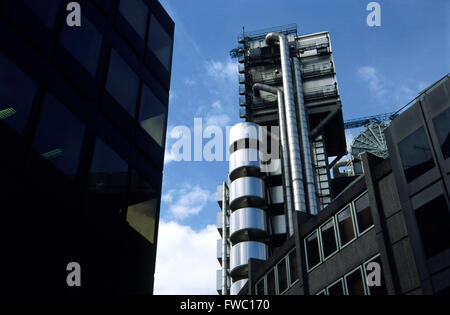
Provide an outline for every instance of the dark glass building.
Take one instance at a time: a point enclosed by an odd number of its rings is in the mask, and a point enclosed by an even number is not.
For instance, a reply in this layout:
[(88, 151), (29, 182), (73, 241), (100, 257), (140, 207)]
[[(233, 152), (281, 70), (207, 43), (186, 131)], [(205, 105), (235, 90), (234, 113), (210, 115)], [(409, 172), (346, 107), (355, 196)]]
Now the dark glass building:
[[(81, 27), (69, 27), (66, 22), (68, 0), (10, 0), (0, 2), (0, 139), (1, 143), (0, 166), (1, 211), (0, 244), (2, 255), (0, 262), (1, 294), (152, 294), (154, 274), (171, 67), (174, 23), (157, 0), (79, 0), (81, 11)], [(81, 287), (68, 287), (66, 280), (70, 271), (65, 269), (70, 262), (77, 262), (81, 268)]]

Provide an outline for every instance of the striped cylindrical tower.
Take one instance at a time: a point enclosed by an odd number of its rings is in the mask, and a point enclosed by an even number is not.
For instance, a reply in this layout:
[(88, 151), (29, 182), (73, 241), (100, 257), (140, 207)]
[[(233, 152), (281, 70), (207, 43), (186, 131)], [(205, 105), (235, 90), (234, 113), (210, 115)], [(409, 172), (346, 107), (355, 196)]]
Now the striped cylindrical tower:
[(244, 122), (232, 127), (230, 131), (230, 154), (229, 173), (230, 187), (229, 206), (231, 211), (230, 220), (230, 240), (232, 245), (230, 253), (230, 273), (232, 280), (230, 294), (237, 294), (248, 280), (248, 259), (253, 258), (263, 260), (267, 260), (268, 249), (265, 243), (268, 235), (267, 215), (265, 210), (266, 205), (264, 181), (261, 177), (259, 142), (259, 127), (256, 123)]

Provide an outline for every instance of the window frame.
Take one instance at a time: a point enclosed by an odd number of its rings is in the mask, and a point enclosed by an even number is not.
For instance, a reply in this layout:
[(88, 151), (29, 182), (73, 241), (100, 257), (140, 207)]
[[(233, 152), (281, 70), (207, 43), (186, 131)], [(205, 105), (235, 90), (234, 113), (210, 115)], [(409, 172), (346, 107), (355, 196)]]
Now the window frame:
[[(370, 199), (370, 197), (368, 193), (368, 190), (365, 190), (365, 191), (353, 199), (352, 202), (351, 202), (354, 214), (356, 229), (357, 234), (357, 238), (361, 237), (363, 235), (369, 231), (374, 228), (374, 222), (372, 214), (372, 209)], [(370, 213), (372, 217), (372, 225), (367, 228), (362, 232), (359, 231), (358, 221), (358, 217), (357, 215), (355, 202), (362, 197), (362, 196), (367, 193), (368, 195), (369, 203)]]
[[(336, 223), (333, 215), (332, 217), (327, 220), (321, 225), (320, 225), (318, 229), (320, 236), (320, 248), (322, 259), (322, 263), (329, 259), (333, 256), (340, 250), (336, 233)], [(336, 249), (335, 251), (331, 253), (325, 258), (324, 248), (323, 244), (322, 231), (322, 227), (329, 223), (331, 220), (333, 223), (334, 232)]]
[[(310, 272), (319, 266), (323, 261), (322, 256), (320, 234), (318, 231), (318, 229), (315, 229), (314, 231), (307, 235), (304, 239), (305, 255), (306, 260), (307, 272)], [(308, 253), (306, 244), (308, 244), (306, 242), (309, 237), (315, 233), (317, 233), (317, 237), (319, 257), (319, 261), (317, 264), (310, 268), (309, 264)]]
[[(278, 295), (281, 295), (286, 292), (290, 289), (290, 284), (289, 286), (290, 281), (288, 273), (288, 265), (287, 261), (286, 256), (284, 256), (276, 263), (275, 268), (276, 266), (276, 272), (277, 276), (276, 278)], [(279, 281), (278, 276), (278, 265), (282, 263), (280, 262), (284, 259), (285, 268), (286, 272), (286, 289), (285, 289), (282, 291), (280, 291)]]
[(299, 281), (301, 279), (297, 278), (293, 283), (292, 281), (290, 263), (291, 265), (290, 254), (296, 250), (295, 246), (293, 249), (288, 252), (286, 256), (287, 258), (288, 275), (289, 281), (289, 288), (291, 287)]
[(328, 295), (327, 292), (326, 288), (323, 289), (315, 293), (315, 295), (326, 295), (324, 296)]
[(268, 274), (273, 271), (274, 273), (274, 280), (275, 288), (274, 286), (275, 291), (274, 295), (278, 295), (278, 277), (276, 267), (276, 265), (275, 265), (267, 271), (264, 277), (265, 279), (265, 294), (268, 295), (269, 295), (269, 291), (267, 279)]
[(348, 290), (347, 281), (347, 277), (359, 269), (360, 271), (363, 286), (364, 294), (365, 295), (367, 295), (367, 291), (365, 278), (364, 277), (364, 273), (362, 269), (362, 265), (360, 265), (358, 266), (347, 273), (342, 277), (345, 287), (345, 295), (349, 295)]
[(255, 287), (255, 294), (256, 294), (258, 290), (257, 289), (258, 284), (262, 282), (263, 282), (263, 295), (267, 295), (266, 277), (266, 276), (265, 274), (260, 280), (256, 282)]
[(340, 213), (344, 212), (348, 207), (350, 211), (350, 215), (352, 219), (352, 223), (354, 235), (354, 237), (344, 245), (341, 245), (341, 238), (339, 230), (338, 233), (337, 234), (338, 236), (339, 250), (341, 250), (347, 246), (355, 241), (358, 237), (358, 232), (356, 229), (356, 222), (353, 211), (352, 210), (352, 206), (350, 202), (348, 205), (347, 205), (342, 209), (337, 212), (335, 216), (336, 223), (339, 229), (339, 221), (338, 217)]
[[(366, 290), (366, 295), (372, 295), (370, 292), (370, 288), (367, 284), (367, 264), (368, 264), (373, 261), (377, 258), (380, 257), (380, 262), (381, 260), (381, 254), (379, 253), (369, 259), (365, 262), (363, 264), (363, 269), (364, 283)], [(381, 280), (384, 281), (384, 278), (382, 272), (383, 268), (382, 264), (380, 265), (381, 269)], [(386, 290), (387, 292), (387, 288), (386, 286)]]
[(329, 288), (333, 286), (339, 282), (341, 282), (342, 287), (343, 291), (343, 295), (347, 295), (346, 292), (346, 287), (345, 282), (343, 278), (344, 277), (341, 277), (337, 279), (337, 280), (333, 282), (324, 289), (326, 293), (326, 295), (330, 295), (329, 292)]

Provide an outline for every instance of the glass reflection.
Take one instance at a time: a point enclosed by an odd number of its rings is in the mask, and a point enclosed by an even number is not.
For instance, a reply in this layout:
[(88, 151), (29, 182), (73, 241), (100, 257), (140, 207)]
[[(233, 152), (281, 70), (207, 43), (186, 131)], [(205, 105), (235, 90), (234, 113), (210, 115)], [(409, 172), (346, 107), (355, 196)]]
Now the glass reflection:
[(148, 86), (144, 84), (143, 86), (142, 93), (141, 105), (140, 109), (139, 120), (142, 127), (159, 145), (159, 146), (163, 147), (165, 143), (164, 134), (166, 122), (166, 115), (167, 109), (161, 102), (154, 94)]
[(64, 1), (58, 0), (25, 0), (25, 4), (32, 10), (34, 14), (40, 18), (49, 28), (53, 28), (60, 3)]
[(172, 46), (173, 42), (172, 39), (158, 21), (153, 15), (151, 15), (150, 26), (150, 31), (148, 41), (148, 46), (163, 65), (170, 72), (172, 57)]
[(143, 40), (145, 37), (146, 27), (148, 14), (149, 10), (146, 4), (141, 0), (121, 0), (119, 6), (119, 11), (138, 34)]
[(444, 159), (450, 158), (450, 107), (433, 119), (434, 124), (437, 135)]

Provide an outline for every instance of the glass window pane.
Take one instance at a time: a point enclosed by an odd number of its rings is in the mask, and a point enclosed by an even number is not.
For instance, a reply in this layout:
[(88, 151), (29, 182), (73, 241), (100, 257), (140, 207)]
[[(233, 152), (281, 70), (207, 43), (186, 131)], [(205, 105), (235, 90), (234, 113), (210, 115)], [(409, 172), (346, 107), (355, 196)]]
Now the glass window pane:
[(278, 284), (279, 292), (280, 294), (287, 289), (288, 285), (287, 280), (287, 275), (286, 260), (284, 259), (282, 259), (277, 265), (278, 280)]
[(59, 6), (63, 1), (59, 0), (25, 0), (25, 4), (32, 10), (34, 14), (40, 18), (49, 28), (53, 28)]
[(355, 210), (358, 229), (358, 230), (360, 234), (362, 233), (373, 225), (373, 221), (370, 206), (369, 199), (367, 191), (365, 194), (355, 201)]
[(126, 190), (128, 174), (128, 164), (104, 142), (99, 138), (97, 136), (90, 172), (90, 191), (109, 193), (125, 192)]
[(298, 278), (298, 272), (296, 258), (296, 251), (294, 248), (289, 254), (289, 261), (290, 277), (290, 281), (291, 281), (290, 285), (292, 285)]
[(325, 224), (321, 227), (322, 246), (324, 259), (328, 257), (332, 254), (337, 250), (337, 244), (335, 232), (334, 221), (335, 220), (331, 219)]
[(344, 291), (343, 282), (341, 278), (339, 281), (328, 287), (328, 295), (344, 295)]
[(353, 220), (350, 206), (347, 206), (344, 210), (337, 215), (338, 225), (339, 227), (340, 245), (343, 246), (345, 245), (355, 238), (355, 233), (353, 224)]
[(131, 174), (130, 189), (128, 199), (127, 221), (130, 225), (132, 227), (150, 242), (154, 243), (155, 230), (156, 224), (156, 214), (158, 210), (158, 201), (159, 196), (157, 196), (156, 192), (150, 184), (141, 176), (137, 172), (133, 170)]
[(447, 159), (450, 155), (450, 107), (433, 119), (434, 124), (437, 135), (444, 159)]
[(305, 239), (306, 247), (307, 261), (308, 265), (308, 269), (312, 269), (315, 266), (321, 262), (319, 248), (318, 235), (316, 230), (315, 232)]
[(318, 293), (315, 294), (318, 295), (326, 295), (326, 294), (325, 290), (321, 290), (323, 291), (319, 291)]
[(148, 14), (149, 10), (148, 6), (141, 0), (121, 0), (119, 6), (119, 11), (138, 34), (143, 40), (145, 37), (146, 27)]
[(265, 295), (264, 290), (264, 278), (262, 278), (256, 285), (256, 295)]
[(411, 181), (423, 174), (434, 167), (434, 163), (429, 143), (423, 126), (404, 139), (398, 144), (399, 151), (407, 183)]
[(267, 275), (267, 289), (268, 295), (274, 295), (276, 294), (275, 279), (275, 273), (273, 268)]
[(172, 51), (172, 46), (173, 42), (171, 38), (153, 15), (151, 15), (150, 28), (149, 36), (148, 41), (148, 46), (163, 65), (169, 72), (171, 67)]
[(417, 223), (426, 257), (429, 258), (436, 255), (450, 247), (450, 213), (444, 195), (441, 195), (417, 209), (415, 211)]
[(349, 295), (363, 295), (365, 294), (364, 289), (364, 285), (362, 276), (362, 272), (361, 268), (359, 268), (354, 271), (345, 277), (346, 281), (347, 289)]
[(0, 121), (7, 124), (18, 132), (23, 135), (28, 118), (30, 110), (37, 88), (36, 83), (32, 80), (16, 65), (0, 52)]
[(368, 281), (366, 281), (370, 295), (386, 295), (387, 293), (386, 282), (385, 284), (384, 276), (382, 268), (381, 260), (381, 256), (377, 256), (377, 257), (369, 261), (364, 264), (365, 268), (366, 274), (374, 270), (373, 269), (367, 270), (367, 265), (372, 262), (378, 263), (380, 267), (380, 286), (369, 286), (369, 285)]
[(128, 65), (117, 52), (113, 49), (111, 53), (111, 59), (107, 78), (106, 89), (121, 106), (126, 109), (131, 116), (135, 117), (136, 108), (137, 92), (138, 94), (139, 77)]
[(142, 91), (141, 105), (140, 109), (139, 120), (142, 127), (162, 148), (165, 144), (164, 134), (166, 126), (166, 114), (167, 110), (166, 108), (157, 97), (156, 97), (148, 86), (144, 84)]
[(64, 22), (60, 40), (61, 44), (70, 52), (79, 63), (83, 65), (90, 74), (95, 77), (101, 48), (102, 36), (93, 24), (89, 20), (86, 16), (82, 15), (81, 23), (81, 27), (70, 27)]
[(45, 98), (33, 144), (33, 148), (54, 164), (58, 168), (66, 174), (76, 174), (81, 150), (85, 128), (82, 122), (67, 108), (62, 104), (51, 94), (47, 93)]

